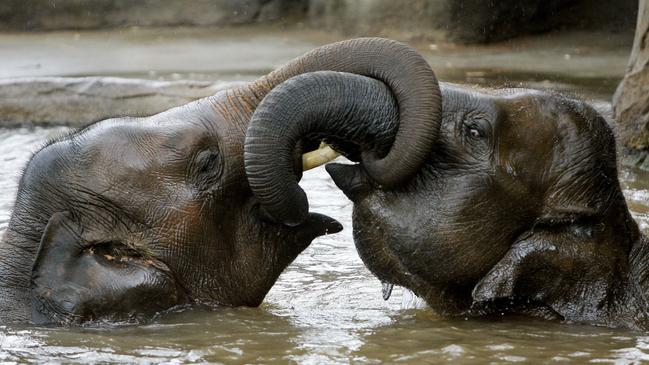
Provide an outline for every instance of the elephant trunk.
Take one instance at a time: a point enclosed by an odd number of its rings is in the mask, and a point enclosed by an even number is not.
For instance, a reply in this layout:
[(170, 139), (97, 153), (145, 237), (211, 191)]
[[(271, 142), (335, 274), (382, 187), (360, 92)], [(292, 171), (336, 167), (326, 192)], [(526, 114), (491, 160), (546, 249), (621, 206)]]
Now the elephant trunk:
[(305, 194), (298, 184), (301, 167), (295, 160), (295, 151), (302, 140), (324, 139), (335, 146), (341, 144), (363, 151), (376, 151), (391, 144), (395, 137), (399, 110), (390, 89), (380, 81), (366, 77), (347, 73), (321, 71), (296, 76), (276, 87), (264, 98), (254, 113), (246, 134), (244, 155), (245, 167), (250, 187), (262, 206), (273, 219), (291, 226), (300, 224), (308, 215), (308, 202)]
[(378, 79), (388, 85), (399, 106), (399, 125), (396, 137), (390, 149), (381, 154), (373, 150), (364, 151), (362, 157), (363, 167), (373, 180), (384, 187), (394, 187), (416, 173), (420, 168), (437, 139), (441, 116), (441, 96), (437, 80), (432, 70), (423, 57), (407, 45), (391, 40), (379, 38), (358, 38), (322, 46), (294, 60), (252, 84), (245, 93), (255, 97), (250, 104), (254, 105), (276, 86), (292, 77), (309, 72), (322, 71), (334, 71), (352, 73)]

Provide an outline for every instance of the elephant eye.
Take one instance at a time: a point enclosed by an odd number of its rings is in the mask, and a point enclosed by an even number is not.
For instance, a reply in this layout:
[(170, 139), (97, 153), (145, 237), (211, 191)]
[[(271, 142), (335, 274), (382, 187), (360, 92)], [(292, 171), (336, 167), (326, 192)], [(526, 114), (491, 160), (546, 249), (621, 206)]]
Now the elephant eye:
[(462, 122), (462, 128), (464, 136), (467, 139), (476, 141), (477, 140), (483, 139), (488, 135), (487, 131), (489, 130), (489, 123), (487, 119), (479, 115), (468, 115), (470, 116), (465, 116)]
[(198, 152), (193, 159), (188, 172), (190, 178), (200, 190), (208, 189), (215, 186), (223, 173), (222, 169), (223, 167), (220, 154), (218, 148), (214, 146), (210, 146), (210, 147)]
[(477, 125), (472, 123), (472, 124), (465, 125), (464, 129), (466, 137), (473, 139), (480, 139), (484, 137), (485, 135), (481, 128)]

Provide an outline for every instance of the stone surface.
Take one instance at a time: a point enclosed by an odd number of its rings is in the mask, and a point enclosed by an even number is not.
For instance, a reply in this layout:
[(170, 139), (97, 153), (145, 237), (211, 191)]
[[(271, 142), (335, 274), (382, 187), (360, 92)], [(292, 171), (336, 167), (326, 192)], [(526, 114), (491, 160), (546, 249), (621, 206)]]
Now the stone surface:
[(404, 1), (383, 0), (309, 0), (309, 21), (315, 26), (338, 30), (351, 35), (379, 34), (386, 35), (397, 34), (441, 41), (452, 41), (468, 43), (480, 43), (496, 41), (526, 34), (566, 28), (575, 29), (595, 29), (611, 31), (628, 31), (633, 29), (636, 11), (636, 0), (597, 1), (585, 0), (417, 0)]
[(186, 81), (155, 81), (106, 77), (63, 78), (58, 77), (45, 77), (41, 78), (24, 78), (0, 80), (0, 126), (27, 125), (59, 125), (82, 126), (91, 122), (117, 116), (146, 116), (208, 96), (234, 85), (234, 83), (211, 84), (206, 82)]
[(638, 20), (633, 48), (626, 73), (613, 98), (614, 111), (617, 122), (617, 128), (619, 139), (623, 146), (629, 149), (642, 152), (649, 152), (649, 30), (649, 0), (640, 0)]
[(0, 5), (0, 29), (23, 30), (86, 29), (126, 26), (166, 26), (189, 25), (197, 26), (214, 25), (231, 25), (270, 21), (304, 12), (304, 0), (140, 0), (136, 1), (128, 0), (1, 0)]
[(421, 38), (429, 40), (480, 43), (502, 40), (524, 34), (567, 28), (574, 29), (594, 29), (611, 31), (632, 29), (636, 10), (636, 0), (597, 1), (587, 0), (412, 0), (405, 1), (385, 0), (121, 0), (1, 0), (0, 5), (0, 30), (30, 30), (91, 29), (139, 26), (225, 26), (258, 23), (268, 23), (280, 21), (284, 24), (305, 24), (350, 36), (367, 35), (379, 35), (412, 39)]
[(447, 25), (449, 29), (451, 39), (461, 40), (469, 42), (489, 42), (509, 38), (520, 34), (531, 33), (549, 30), (557, 27), (559, 21), (552, 16), (564, 10), (571, 1), (553, 0), (529, 0), (525, 1), (515, 0), (462, 0), (448, 3), (447, 10)]
[(444, 24), (447, 16), (446, 11), (446, 3), (449, 1), (435, 0), (430, 1), (426, 0), (399, 1), (383, 0), (309, 0), (308, 18), (311, 25), (317, 28), (329, 29), (356, 36), (361, 35), (381, 35), (385, 36), (399, 34), (402, 38), (404, 34), (407, 38), (421, 37), (429, 39), (443, 39), (446, 35)]

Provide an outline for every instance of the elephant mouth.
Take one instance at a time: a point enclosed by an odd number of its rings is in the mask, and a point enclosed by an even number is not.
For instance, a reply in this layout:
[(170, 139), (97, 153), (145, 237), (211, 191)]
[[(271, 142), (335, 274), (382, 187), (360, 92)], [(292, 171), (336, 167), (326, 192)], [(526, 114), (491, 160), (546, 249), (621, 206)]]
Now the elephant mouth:
[[(280, 275), (317, 237), (342, 231), (343, 227), (341, 223), (327, 215), (316, 213), (309, 213), (303, 223), (292, 227), (266, 220), (254, 199), (249, 199), (231, 222), (234, 230), (233, 235), (222, 241), (220, 236), (209, 244), (218, 245), (222, 243), (236, 245), (236, 250), (228, 250), (228, 255), (220, 255), (192, 268), (191, 277), (202, 277), (198, 286), (190, 281), (184, 283), (189, 288), (192, 301), (212, 306), (245, 306), (256, 307), (260, 305)], [(176, 269), (180, 272), (181, 268), (176, 264)], [(217, 252), (224, 251), (219, 247)]]
[(343, 226), (340, 222), (333, 218), (324, 214), (312, 212), (308, 213), (306, 219), (298, 225), (294, 226), (289, 226), (276, 222), (274, 218), (264, 209), (262, 205), (255, 201), (251, 206), (253, 214), (257, 216), (259, 220), (267, 227), (263, 230), (268, 230), (278, 229), (276, 234), (281, 235), (287, 233), (295, 238), (296, 242), (305, 242), (308, 244), (314, 239), (320, 236), (337, 233), (343, 230)]
[(318, 213), (309, 213), (305, 222), (295, 228), (303, 235), (315, 235), (315, 237), (325, 235), (337, 233), (343, 230), (343, 227), (341, 223), (332, 217)]

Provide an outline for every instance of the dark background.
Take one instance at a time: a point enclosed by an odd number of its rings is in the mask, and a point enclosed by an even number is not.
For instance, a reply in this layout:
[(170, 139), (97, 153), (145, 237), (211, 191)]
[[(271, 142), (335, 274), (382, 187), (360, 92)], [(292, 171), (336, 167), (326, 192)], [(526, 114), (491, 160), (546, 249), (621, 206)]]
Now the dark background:
[(480, 43), (496, 41), (527, 34), (558, 30), (604, 30), (612, 32), (632, 31), (636, 22), (637, 0), (600, 1), (592, 0), (414, 0), (405, 1), (385, 0), (143, 0), (1, 0), (0, 5), (0, 30), (25, 31), (76, 29), (94, 29), (133, 26), (204, 26), (238, 25), (257, 23), (274, 23), (297, 24), (340, 32), (346, 35), (399, 35), (403, 38), (418, 38), (468, 43)]

